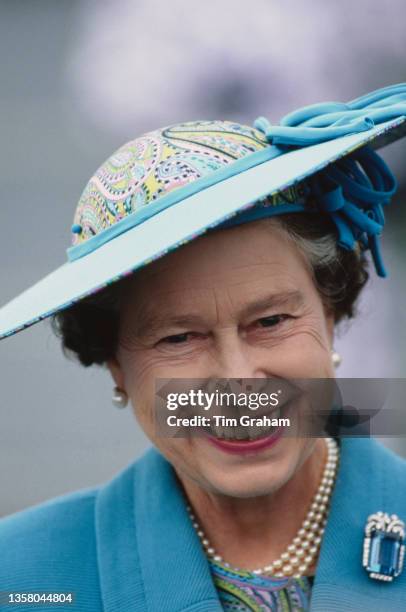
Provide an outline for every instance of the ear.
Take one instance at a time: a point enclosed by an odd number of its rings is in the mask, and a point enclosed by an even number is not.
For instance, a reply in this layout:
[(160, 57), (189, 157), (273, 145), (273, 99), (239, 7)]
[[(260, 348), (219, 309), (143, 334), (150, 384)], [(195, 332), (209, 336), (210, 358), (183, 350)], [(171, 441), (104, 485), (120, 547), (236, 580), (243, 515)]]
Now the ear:
[(106, 362), (106, 364), (114, 381), (116, 386), (124, 390), (124, 375), (121, 367), (117, 359), (114, 357)]

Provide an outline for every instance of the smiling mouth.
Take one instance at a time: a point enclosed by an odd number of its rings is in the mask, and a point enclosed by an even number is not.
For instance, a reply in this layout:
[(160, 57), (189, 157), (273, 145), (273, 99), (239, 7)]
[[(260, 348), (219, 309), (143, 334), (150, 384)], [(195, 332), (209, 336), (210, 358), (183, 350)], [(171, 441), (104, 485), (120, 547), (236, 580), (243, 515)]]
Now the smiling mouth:
[[(267, 414), (255, 415), (249, 415), (250, 425), (245, 425), (239, 424), (235, 425), (225, 424), (220, 424), (216, 425), (212, 419), (210, 426), (204, 428), (205, 433), (211, 437), (220, 440), (227, 441), (248, 442), (267, 438), (281, 429), (281, 424), (273, 425), (263, 424), (266, 416), (270, 420), (286, 418), (286, 403), (283, 410), (280, 406)], [(239, 422), (238, 417), (236, 422)]]

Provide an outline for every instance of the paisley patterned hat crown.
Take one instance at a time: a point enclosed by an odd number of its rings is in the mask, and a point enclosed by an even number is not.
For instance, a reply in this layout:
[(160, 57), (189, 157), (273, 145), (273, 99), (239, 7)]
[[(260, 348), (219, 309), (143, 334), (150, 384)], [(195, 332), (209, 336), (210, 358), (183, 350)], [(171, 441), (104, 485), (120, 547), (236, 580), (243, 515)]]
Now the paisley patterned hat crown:
[(81, 195), (71, 228), (72, 242), (67, 251), (68, 262), (0, 309), (0, 338), (11, 335), (65, 308), (127, 275), (212, 228), (227, 227), (265, 217), (292, 212), (329, 215), (336, 225), (338, 243), (342, 248), (351, 249), (357, 244), (370, 250), (378, 275), (385, 276), (378, 239), (384, 224), (383, 208), (396, 190), (396, 182), (388, 167), (369, 145), (377, 148), (403, 136), (406, 131), (406, 83), (374, 92), (347, 104), (336, 103), (318, 104), (298, 110), (282, 119), (279, 125), (273, 125), (263, 118), (257, 119), (253, 128), (228, 121), (199, 121), (183, 123), (148, 133), (122, 146), (92, 176)]
[[(263, 151), (268, 145), (265, 136), (256, 129), (225, 121), (200, 121), (181, 124), (148, 133), (125, 144), (102, 165), (88, 183), (79, 201), (74, 218), (72, 246), (76, 247), (88, 242), (93, 245), (108, 237), (106, 230), (130, 216), (135, 224), (158, 212), (178, 198), (185, 197), (185, 187), (195, 184), (188, 192), (196, 191), (204, 179), (253, 153)], [(89, 249), (87, 244), (86, 249), (73, 248), (69, 250), (69, 258), (76, 258)]]

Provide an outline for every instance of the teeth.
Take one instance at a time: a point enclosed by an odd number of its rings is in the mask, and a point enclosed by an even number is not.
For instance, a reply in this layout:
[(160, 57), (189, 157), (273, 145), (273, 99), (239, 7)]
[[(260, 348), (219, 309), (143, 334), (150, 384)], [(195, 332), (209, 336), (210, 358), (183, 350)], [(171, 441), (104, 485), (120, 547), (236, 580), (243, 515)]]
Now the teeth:
[[(253, 440), (269, 435), (276, 429), (276, 427), (260, 426), (254, 425), (250, 427), (238, 425), (236, 426), (227, 426), (219, 424), (217, 425), (213, 422), (210, 428), (211, 434), (220, 439), (231, 440), (245, 440), (243, 439)], [(270, 418), (275, 419), (279, 419), (281, 415), (281, 410), (279, 406), (273, 412), (266, 415)], [(254, 414), (250, 415), (253, 419), (260, 416)]]
[(219, 426), (215, 426), (214, 428), (220, 438), (225, 438), (227, 439), (230, 435), (230, 428), (226, 426), (218, 425)]
[(254, 428), (247, 428), (247, 437), (251, 440), (255, 439), (256, 435), (259, 431), (259, 428), (256, 428), (257, 432), (256, 432)]
[(213, 423), (210, 428), (211, 432), (215, 437), (223, 439), (232, 439), (233, 437), (233, 430), (235, 429), (228, 426), (216, 425)]
[(249, 431), (247, 432), (246, 429), (248, 428), (244, 428), (240, 426), (232, 428), (234, 430), (234, 434), (237, 439), (243, 439), (247, 437), (247, 433), (249, 435)]

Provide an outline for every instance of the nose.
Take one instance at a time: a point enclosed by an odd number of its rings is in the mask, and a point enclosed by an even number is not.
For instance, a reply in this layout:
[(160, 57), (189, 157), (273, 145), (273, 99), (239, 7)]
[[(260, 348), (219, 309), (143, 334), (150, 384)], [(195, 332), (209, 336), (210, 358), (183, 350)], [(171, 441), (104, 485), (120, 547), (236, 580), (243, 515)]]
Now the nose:
[(234, 378), (267, 378), (271, 376), (267, 362), (266, 353), (263, 349), (254, 348), (247, 343), (236, 333), (228, 333), (217, 339), (215, 353), (213, 356), (210, 377), (227, 379)]

